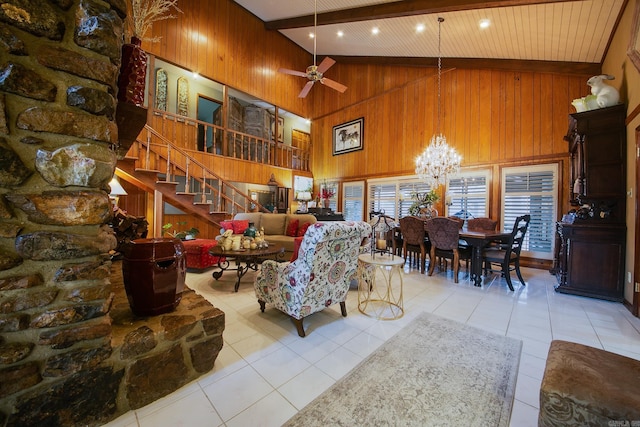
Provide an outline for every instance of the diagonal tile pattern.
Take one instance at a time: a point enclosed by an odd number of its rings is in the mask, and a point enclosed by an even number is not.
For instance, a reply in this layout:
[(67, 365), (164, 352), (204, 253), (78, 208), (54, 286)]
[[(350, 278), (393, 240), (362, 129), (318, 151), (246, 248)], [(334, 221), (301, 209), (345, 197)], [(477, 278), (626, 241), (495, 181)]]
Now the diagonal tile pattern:
[(218, 281), (213, 280), (210, 271), (187, 274), (187, 284), (226, 313), (225, 343), (212, 372), (144, 408), (130, 412), (109, 423), (107, 427), (240, 426), (279, 426), (345, 374), (422, 311), (523, 340), (523, 346), (510, 426), (537, 426), (538, 395), (551, 339), (564, 339), (601, 348), (640, 360), (640, 319), (633, 317), (622, 304), (556, 293), (553, 287), (556, 279), (545, 270), (523, 268), (527, 286), (522, 286), (514, 279), (515, 292), (509, 291), (505, 281), (498, 276), (486, 277), (481, 288), (474, 287), (461, 270), (459, 284), (454, 284), (451, 270), (429, 277), (405, 266), (404, 289), (405, 316), (395, 321), (380, 321), (361, 314), (357, 309), (357, 290), (352, 289), (347, 300), (348, 317), (342, 318), (338, 304), (305, 319), (307, 338), (299, 338), (292, 322), (282, 313), (269, 307), (261, 314), (253, 292), (251, 272), (243, 280), (238, 293), (233, 292), (235, 276), (231, 275)]

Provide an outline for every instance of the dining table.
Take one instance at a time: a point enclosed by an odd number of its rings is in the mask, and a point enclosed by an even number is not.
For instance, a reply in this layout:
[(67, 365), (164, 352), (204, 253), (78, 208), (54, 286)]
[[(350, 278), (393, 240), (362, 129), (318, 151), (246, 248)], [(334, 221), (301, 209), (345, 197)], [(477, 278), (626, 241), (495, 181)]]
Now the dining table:
[[(511, 235), (511, 231), (491, 231), (469, 230), (465, 227), (460, 229), (459, 238), (471, 247), (470, 279), (474, 284), (474, 286), (481, 286), (482, 280), (483, 258), (483, 249), (492, 242), (507, 241)], [(393, 250), (396, 254), (396, 241), (401, 239), (400, 227), (395, 227), (393, 235)], [(425, 241), (428, 241), (428, 231), (425, 235)]]
[(465, 228), (460, 230), (460, 239), (466, 242), (471, 247), (472, 251), (470, 270), (470, 278), (473, 282), (475, 286), (481, 286), (482, 279), (483, 257), (483, 249), (492, 242), (497, 241), (506, 241), (510, 236), (512, 232), (500, 231), (472, 231)]

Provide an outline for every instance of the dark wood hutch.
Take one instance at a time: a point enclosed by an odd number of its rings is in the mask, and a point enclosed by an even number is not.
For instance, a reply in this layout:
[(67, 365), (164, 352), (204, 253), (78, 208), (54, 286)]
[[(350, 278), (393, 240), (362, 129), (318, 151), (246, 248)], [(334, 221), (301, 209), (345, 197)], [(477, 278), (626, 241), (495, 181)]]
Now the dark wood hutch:
[(573, 208), (557, 224), (557, 262), (552, 271), (558, 278), (557, 292), (618, 301), (624, 300), (624, 278), (626, 231), (626, 128), (625, 124), (626, 108), (623, 104), (615, 106), (579, 113), (570, 114), (568, 132), (564, 139), (569, 143), (570, 161), (570, 201)]

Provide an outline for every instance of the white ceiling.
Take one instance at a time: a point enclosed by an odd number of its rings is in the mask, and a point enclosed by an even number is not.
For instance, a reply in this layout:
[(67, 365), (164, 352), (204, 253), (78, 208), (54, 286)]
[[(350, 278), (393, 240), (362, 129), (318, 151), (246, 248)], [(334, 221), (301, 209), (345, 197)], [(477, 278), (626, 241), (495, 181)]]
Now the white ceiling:
[[(438, 56), (438, 17), (445, 18), (441, 30), (442, 58), (475, 59), (490, 59), (597, 64), (601, 63), (626, 0), (582, 0), (578, 1), (528, 0), (485, 1), (469, 0), (407, 0), (403, 1), (357, 0), (317, 0), (318, 19), (317, 38), (317, 54), (339, 59), (364, 57), (373, 62), (384, 57), (386, 61), (395, 58), (401, 63), (409, 58), (420, 66), (420, 57), (432, 60)], [(308, 35), (313, 32), (314, 0), (234, 0), (240, 5), (265, 22), (266, 28), (274, 28), (312, 54), (314, 41)], [(491, 27), (481, 30), (478, 24), (481, 19), (490, 19)], [(415, 26), (422, 23), (427, 28), (421, 33), (416, 33)], [(285, 19), (304, 17), (305, 22), (289, 21)], [(370, 29), (375, 26), (379, 28), (379, 34), (373, 36)], [(343, 37), (336, 36), (339, 30), (345, 33)], [(325, 25), (326, 21), (339, 22)]]

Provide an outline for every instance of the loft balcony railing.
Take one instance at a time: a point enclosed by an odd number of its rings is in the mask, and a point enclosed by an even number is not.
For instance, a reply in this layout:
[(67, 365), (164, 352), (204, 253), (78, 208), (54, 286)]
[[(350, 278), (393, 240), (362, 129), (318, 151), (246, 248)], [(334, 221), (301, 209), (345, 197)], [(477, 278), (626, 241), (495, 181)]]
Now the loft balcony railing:
[(215, 155), (234, 158), (268, 165), (303, 171), (309, 171), (310, 161), (310, 153), (306, 150), (209, 123), (199, 120), (159, 110), (153, 110), (149, 125), (158, 132), (173, 142), (178, 147), (190, 150), (194, 150)]

